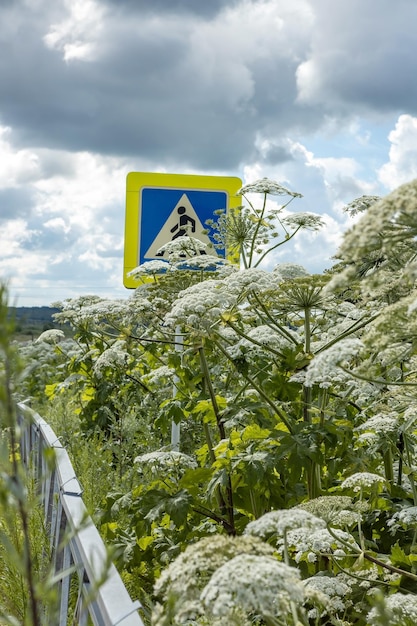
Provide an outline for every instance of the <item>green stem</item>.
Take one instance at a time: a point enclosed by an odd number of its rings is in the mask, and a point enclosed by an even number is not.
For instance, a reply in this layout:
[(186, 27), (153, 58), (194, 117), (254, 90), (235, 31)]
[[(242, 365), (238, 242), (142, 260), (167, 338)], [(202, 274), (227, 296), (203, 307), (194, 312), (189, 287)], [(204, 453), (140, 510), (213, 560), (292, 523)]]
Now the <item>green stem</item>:
[(298, 232), (301, 228), (301, 226), (299, 226), (294, 232), (285, 239), (281, 241), (280, 241), (266, 250), (257, 261), (254, 266), (256, 268), (268, 254), (277, 248), (285, 244), (293, 238)]
[[(289, 416), (285, 412), (283, 409), (273, 402), (270, 398), (264, 391), (256, 382), (256, 381), (247, 374), (239, 372), (245, 379), (259, 394), (265, 401), (273, 410), (276, 415), (278, 415), (288, 430), (290, 434), (294, 434), (293, 429), (291, 425)], [(218, 348), (231, 363), (234, 364), (233, 360), (230, 357), (224, 349), (219, 342), (215, 341), (215, 344)]]
[(265, 344), (260, 342), (246, 334), (246, 333), (237, 327), (234, 323), (227, 319), (226, 323), (240, 336), (252, 343), (262, 348), (267, 350), (276, 356), (283, 358), (284, 356), (282, 353)]
[(317, 350), (315, 354), (319, 354), (321, 352), (327, 349), (341, 340), (347, 337), (353, 333), (361, 329), (377, 318), (381, 314), (379, 313), (374, 315), (363, 321), (360, 320), (352, 324), (349, 328), (339, 335)]
[[(404, 448), (406, 455), (408, 468), (412, 468), (412, 463), (411, 452), (410, 450), (408, 437), (404, 432)], [(417, 506), (417, 491), (414, 479), (413, 473), (411, 472), (408, 477), (411, 485), (413, 495), (414, 505)]]
[(362, 375), (352, 371), (339, 364), (338, 363), (338, 367), (348, 374), (353, 378), (365, 381), (374, 384), (379, 384), (385, 387), (393, 386), (412, 387), (416, 387), (417, 383), (408, 383), (400, 381), (388, 381), (384, 379), (377, 379)]
[(389, 482), (390, 486), (392, 486), (394, 482), (393, 460), (391, 447), (389, 449), (383, 452), (383, 460), (386, 480)]
[(276, 323), (276, 321), (270, 314), (268, 310), (262, 302), (257, 294), (254, 293), (252, 294), (258, 305), (261, 309), (267, 319), (271, 322), (269, 326), (278, 332), (284, 337), (296, 345), (298, 345), (297, 339), (288, 332), (286, 328)]
[[(267, 193), (264, 193), (263, 205), (261, 212), (260, 217), (257, 218), (257, 222), (253, 236), (250, 249), (248, 262), (250, 268), (252, 265), (253, 256), (255, 249), (256, 241), (261, 225), (265, 211), (266, 207)], [(246, 197), (247, 202), (249, 203), (253, 210), (254, 210), (253, 206)]]
[[(311, 309), (307, 306), (304, 310), (304, 353), (309, 356), (311, 349)], [(307, 423), (311, 423), (311, 413), (312, 391), (311, 387), (303, 386), (303, 409), (304, 421)]]
[(335, 534), (332, 528), (328, 524), (327, 529), (331, 536), (332, 536), (339, 542), (359, 556), (363, 556), (362, 557), (378, 566), (383, 568), (391, 572), (396, 573), (409, 578), (417, 583), (417, 575), (402, 569), (396, 567), (373, 556), (361, 548), (357, 548), (343, 539), (343, 538)]
[[(204, 348), (201, 344), (198, 349), (199, 350), (200, 362), (204, 378), (205, 378), (217, 424), (221, 440), (226, 439), (226, 435), (224, 425), (217, 402), (215, 391), (213, 387), (207, 362), (205, 354)], [(226, 490), (226, 509), (229, 525), (234, 531), (235, 526), (234, 521), (233, 494), (231, 479), (230, 474), (228, 476)]]

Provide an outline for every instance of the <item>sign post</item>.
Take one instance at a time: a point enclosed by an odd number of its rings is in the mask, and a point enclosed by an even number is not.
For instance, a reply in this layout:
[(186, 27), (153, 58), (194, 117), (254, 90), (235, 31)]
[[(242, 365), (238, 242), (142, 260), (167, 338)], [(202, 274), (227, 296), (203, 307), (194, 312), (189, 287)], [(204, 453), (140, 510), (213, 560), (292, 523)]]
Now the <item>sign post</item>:
[[(128, 288), (137, 288), (137, 281), (128, 275), (130, 271), (145, 262), (154, 259), (163, 260), (163, 253), (158, 252), (161, 247), (181, 236), (188, 234), (206, 245), (215, 242), (213, 236), (214, 232), (205, 222), (210, 219), (216, 221), (216, 211), (221, 210), (227, 212), (241, 205), (241, 197), (236, 195), (243, 182), (237, 177), (210, 176), (132, 172), (127, 175), (124, 263), (123, 278), (124, 286)], [(180, 442), (180, 424), (172, 421), (171, 444), (172, 449), (178, 451)], [(175, 335), (175, 350), (182, 352), (183, 337), (178, 326)], [(227, 257), (228, 250), (217, 250), (213, 247), (213, 253), (223, 258)], [(174, 380), (174, 388), (173, 392), (175, 397), (177, 380)]]
[[(129, 272), (142, 263), (154, 259), (163, 260), (163, 255), (157, 253), (163, 245), (187, 233), (206, 244), (214, 241), (213, 236), (214, 232), (205, 223), (208, 219), (216, 220), (215, 211), (222, 210), (226, 212), (241, 205), (241, 197), (236, 195), (243, 182), (236, 177), (175, 174), (132, 172), (127, 175), (124, 263), (123, 282), (126, 288), (137, 288), (137, 283), (134, 278), (128, 276)], [(217, 250), (213, 249), (213, 253), (224, 258), (228, 255), (226, 250)]]

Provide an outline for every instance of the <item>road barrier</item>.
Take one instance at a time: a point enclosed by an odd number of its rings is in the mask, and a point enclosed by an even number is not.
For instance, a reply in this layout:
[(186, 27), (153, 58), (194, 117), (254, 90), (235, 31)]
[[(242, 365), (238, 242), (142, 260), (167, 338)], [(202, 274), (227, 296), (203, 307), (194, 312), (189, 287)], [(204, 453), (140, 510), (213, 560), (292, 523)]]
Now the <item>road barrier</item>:
[[(107, 550), (82, 501), (82, 491), (67, 453), (52, 429), (40, 416), (22, 402), (18, 406), (18, 421), (20, 429), (21, 457), (26, 467), (33, 471), (39, 488), (39, 493), (44, 510), (46, 527), (49, 534), (54, 572), (60, 579), (58, 583), (60, 607), (60, 617), (59, 626), (67, 626), (71, 581), (74, 571), (78, 577), (78, 594), (72, 624), (86, 625), (91, 622), (96, 626), (144, 626), (139, 614), (140, 602), (132, 601), (114, 565), (109, 562)], [(48, 452), (51, 448), (54, 452), (53, 459)]]

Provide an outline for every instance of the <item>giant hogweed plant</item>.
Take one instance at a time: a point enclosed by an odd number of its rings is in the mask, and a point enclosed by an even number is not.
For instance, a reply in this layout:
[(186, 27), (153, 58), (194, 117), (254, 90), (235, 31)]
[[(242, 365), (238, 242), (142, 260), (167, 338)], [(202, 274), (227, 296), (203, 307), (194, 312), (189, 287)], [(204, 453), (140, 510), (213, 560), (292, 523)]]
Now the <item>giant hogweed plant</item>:
[[(364, 614), (365, 599), (359, 588), (406, 591), (414, 577), (414, 540), (412, 526), (400, 523), (400, 512), (415, 507), (415, 372), (414, 339), (415, 309), (413, 266), (413, 231), (402, 231), (397, 248), (385, 252), (383, 268), (376, 260), (373, 239), (366, 271), (355, 269), (358, 262), (346, 255), (346, 245), (341, 250), (341, 264), (326, 276), (311, 276), (301, 267), (283, 263), (270, 273), (255, 267), (255, 250), (262, 250), (249, 238), (264, 236), (263, 225), (248, 230), (243, 252), (247, 268), (241, 271), (206, 255), (192, 258), (197, 272), (181, 268), (183, 251), (172, 248), (170, 268), (161, 276), (154, 261), (136, 269), (138, 278), (151, 274), (154, 282), (144, 282), (127, 303), (96, 301), (87, 305), (69, 301), (63, 304), (62, 319), (72, 320), (81, 351), (75, 365), (84, 428), (109, 428), (97, 418), (116, 393), (120, 404), (137, 407), (137, 414), (153, 433), (144, 446), (139, 431), (135, 435), (139, 455), (133, 455), (133, 489), (109, 494), (103, 519), (103, 532), (119, 545), (125, 569), (150, 591), (155, 577), (191, 541), (215, 534), (240, 535), (249, 524), (274, 510), (288, 509), (306, 501), (317, 502), (318, 516), (327, 521), (324, 496), (350, 497), (353, 502), (323, 536), (323, 554), (302, 535), (283, 536), (281, 559), (301, 569), (303, 577), (324, 575), (336, 578), (334, 594), (325, 599), (317, 578), (309, 583), (310, 623), (338, 623), (354, 606)], [(169, 449), (170, 420), (182, 421), (181, 452)], [(376, 621), (391, 610), (383, 602), (374, 612)], [(252, 225), (265, 216), (266, 202), (251, 218)], [(169, 600), (167, 595), (160, 623), (166, 623)], [(180, 326), (184, 351), (175, 350)], [(70, 386), (74, 370), (55, 392)], [(361, 483), (368, 475), (372, 491), (366, 491)], [(123, 406), (113, 417), (116, 423), (123, 418)], [(335, 529), (351, 533), (356, 544)], [(286, 619), (296, 620), (290, 605)], [(396, 215), (392, 208), (386, 232)], [(105, 377), (106, 394), (98, 396)], [(395, 278), (387, 289), (387, 274)], [(323, 609), (332, 600), (333, 612)], [(366, 623), (352, 614), (353, 623)]]

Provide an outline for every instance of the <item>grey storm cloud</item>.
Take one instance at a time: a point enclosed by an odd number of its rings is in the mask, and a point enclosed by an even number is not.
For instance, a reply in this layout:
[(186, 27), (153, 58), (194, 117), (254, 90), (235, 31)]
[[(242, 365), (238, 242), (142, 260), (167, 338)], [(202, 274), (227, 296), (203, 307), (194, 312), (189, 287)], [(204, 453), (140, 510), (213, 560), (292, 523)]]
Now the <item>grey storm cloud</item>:
[(152, 0), (150, 3), (149, 0), (105, 0), (103, 4), (132, 13), (154, 13), (159, 12), (180, 14), (183, 13), (189, 13), (201, 16), (208, 17), (215, 15), (224, 7), (236, 5), (239, 0), (211, 0), (207, 2), (199, 2), (195, 0)]
[(319, 103), (330, 112), (342, 116), (353, 110), (358, 113), (363, 113), (367, 110), (382, 114), (389, 111), (396, 112), (406, 110), (412, 113), (417, 113), (417, 85), (414, 79), (417, 38), (415, 27), (417, 20), (417, 4), (412, 0), (400, 0), (394, 4), (389, 0), (373, 0), (366, 2), (355, 0), (335, 3), (330, 0), (315, 0), (316, 27), (312, 31), (309, 57), (299, 69), (298, 79), (307, 77), (309, 84), (304, 93), (306, 103)]
[[(318, 0), (310, 3), (312, 26), (296, 30), (297, 16), (285, 14), (283, 29), (254, 35), (257, 43), (252, 52), (251, 32), (244, 32), (246, 42), (239, 41), (241, 52), (235, 51), (239, 22), (227, 48), (227, 33), (216, 41), (216, 32), (204, 41), (205, 27), (223, 28), (222, 10), (239, 7), (247, 11), (250, 3), (227, 0), (200, 3), (193, 0), (155, 0), (151, 1), (107, 0), (101, 4), (106, 10), (97, 43), (97, 56), (89, 61), (75, 59), (65, 63), (60, 50), (47, 48), (44, 38), (51, 26), (66, 16), (63, 6), (49, 3), (1, 3), (0, 22), (10, 26), (2, 32), (3, 52), (0, 59), (0, 84), (7, 86), (0, 90), (0, 123), (13, 126), (16, 144), (77, 151), (88, 150), (112, 155), (137, 156), (144, 154), (156, 163), (178, 162), (202, 169), (231, 168), (256, 156), (255, 141), (259, 135), (273, 139), (292, 132), (316, 132), (323, 123), (323, 110), (342, 123), (365, 108), (377, 115), (387, 110), (416, 109), (416, 84), (414, 78), (414, 57), (409, 50), (417, 48), (413, 25), (417, 22), (417, 6), (413, 0), (371, 0), (364, 2)], [(285, 41), (287, 25), (286, 20), (292, 20), (291, 51)], [(286, 155), (281, 151), (274, 158), (283, 159)], [(263, 9), (261, 0), (251, 3)], [(265, 48), (258, 52), (265, 38)]]
[(417, 130), (417, 84), (415, 79), (417, 0), (133, 0), (0, 0), (0, 272), (13, 280), (20, 298), (45, 303), (80, 293), (125, 294), (122, 283), (125, 183), (127, 171), (188, 172), (240, 176), (246, 183), (267, 175), (304, 196), (291, 205), (291, 210), (319, 212), (328, 221), (323, 232), (279, 250), (270, 265), (283, 260), (301, 262), (312, 272), (328, 266), (348, 220), (341, 207), (364, 193), (382, 195), (385, 187), (417, 172), (415, 142)]

